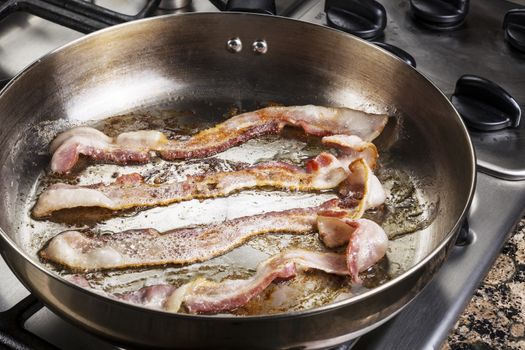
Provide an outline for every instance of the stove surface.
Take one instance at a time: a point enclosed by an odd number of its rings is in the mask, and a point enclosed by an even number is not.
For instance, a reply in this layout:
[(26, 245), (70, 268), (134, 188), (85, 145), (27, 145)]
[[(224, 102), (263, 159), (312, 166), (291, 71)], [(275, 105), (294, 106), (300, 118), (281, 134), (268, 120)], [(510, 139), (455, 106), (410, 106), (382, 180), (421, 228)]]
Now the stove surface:
[[(480, 281), (489, 269), (511, 230), (523, 214), (525, 199), (525, 181), (508, 181), (500, 178), (525, 179), (525, 146), (523, 126), (517, 129), (490, 133), (471, 133), (478, 157), (479, 172), (475, 196), (468, 218), (470, 226), (467, 245), (455, 247), (450, 257), (427, 288), (395, 318), (351, 344), (347, 344), (344, 348), (367, 349), (424, 349), (439, 348)], [(418, 70), (432, 80), (448, 97), (453, 93), (456, 80), (463, 74), (476, 74), (495, 81), (507, 90), (525, 109), (525, 56), (512, 49), (504, 42), (501, 24), (505, 11), (519, 6), (500, 0), (472, 1), (466, 24), (457, 31), (438, 33), (421, 28), (412, 21), (408, 14), (409, 0), (382, 1), (389, 17), (384, 37), (379, 40), (403, 48), (416, 59)], [(14, 13), (0, 23), (0, 79), (10, 78), (33, 61), (52, 50), (83, 35), (40, 18), (22, 13)], [(25, 325), (28, 330), (63, 349), (115, 349), (115, 346), (63, 320), (45, 307), (29, 317)], [(314, 0), (296, 1), (277, 2), (277, 12), (301, 20), (325, 25), (324, 1)], [(0, 311), (8, 310), (29, 294), (8, 268), (4, 261), (0, 258)], [(128, 14), (134, 14), (144, 5), (144, 1), (100, 0), (97, 4)], [(191, 11), (219, 11), (212, 3), (206, 0), (192, 1)], [(187, 8), (174, 12), (186, 12)], [(167, 13), (159, 10), (158, 14)]]

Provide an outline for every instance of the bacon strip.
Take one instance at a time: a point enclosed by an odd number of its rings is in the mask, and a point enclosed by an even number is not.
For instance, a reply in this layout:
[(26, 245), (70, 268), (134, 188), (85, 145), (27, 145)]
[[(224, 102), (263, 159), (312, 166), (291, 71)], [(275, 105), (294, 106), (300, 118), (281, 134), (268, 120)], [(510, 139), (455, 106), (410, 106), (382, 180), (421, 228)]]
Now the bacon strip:
[(331, 242), (337, 235), (337, 240), (341, 240), (341, 233), (345, 234), (344, 242), (348, 242), (347, 254), (309, 252), (304, 250), (293, 250), (281, 253), (260, 264), (254, 276), (245, 280), (227, 280), (219, 283), (200, 279), (187, 283), (176, 290), (169, 296), (163, 306), (168, 311), (177, 312), (183, 304), (189, 313), (213, 313), (229, 311), (244, 305), (252, 298), (260, 293), (273, 281), (277, 279), (289, 279), (295, 277), (300, 269), (317, 269), (331, 274), (344, 275), (350, 274), (354, 282), (361, 283), (358, 273), (366, 270), (381, 259), (386, 254), (388, 239), (381, 227), (372, 221), (365, 219), (358, 220), (330, 218), (324, 217), (322, 223), (322, 236), (323, 242)]
[(167, 160), (207, 157), (262, 135), (277, 134), (287, 125), (302, 128), (308, 135), (323, 136), (338, 134), (355, 135), (366, 141), (371, 141), (380, 134), (387, 122), (388, 117), (345, 108), (330, 108), (308, 105), (306, 106), (280, 107), (269, 107), (235, 116), (209, 129), (204, 130), (185, 140), (169, 140), (161, 132), (149, 130), (123, 133), (113, 138), (91, 128), (75, 128), (58, 135), (51, 145), (50, 150), (52, 154), (51, 169), (55, 173), (66, 174), (76, 165), (81, 154), (95, 161), (121, 164), (148, 163), (154, 153)]
[(345, 255), (328, 252), (317, 252), (299, 249), (291, 249), (273, 256), (259, 264), (254, 275), (248, 279), (226, 280), (219, 282), (214, 282), (201, 278), (194, 280), (179, 287), (167, 284), (160, 284), (144, 287), (136, 291), (112, 294), (91, 287), (88, 280), (81, 275), (70, 275), (67, 279), (71, 282), (105, 296), (119, 300), (152, 308), (161, 309), (172, 312), (177, 312), (183, 307), (190, 313), (200, 313), (211, 314), (233, 310), (244, 305), (255, 296), (259, 294), (275, 280), (286, 280), (294, 277), (300, 272), (311, 269), (320, 270), (330, 274), (345, 276), (349, 275)]
[(58, 210), (79, 207), (98, 207), (114, 210), (121, 210), (136, 207), (147, 207), (163, 205), (194, 199), (203, 199), (221, 197), (246, 189), (269, 187), (286, 190), (313, 191), (332, 189), (341, 183), (349, 173), (349, 165), (355, 158), (365, 158), (368, 164), (375, 165), (378, 154), (375, 146), (371, 143), (363, 141), (357, 136), (338, 135), (322, 138), (324, 143), (338, 147), (341, 153), (338, 158), (328, 153), (322, 153), (307, 163), (306, 170), (281, 162), (268, 162), (238, 171), (222, 172), (187, 177), (186, 180), (173, 183), (155, 184), (145, 183), (139, 174), (123, 175), (109, 185), (99, 184), (87, 186), (78, 186), (60, 183), (52, 185), (41, 194), (32, 211), (33, 218), (43, 218)]
[(372, 221), (367, 219), (360, 219), (356, 220), (345, 218), (341, 219), (332, 217), (318, 216), (317, 223), (320, 238), (327, 247), (333, 248), (348, 243), (347, 250), (347, 266), (354, 281), (359, 283), (361, 282), (358, 273), (367, 269), (381, 259), (386, 253), (388, 246), (388, 238), (385, 232), (379, 225)]
[[(340, 217), (360, 218), (370, 203), (369, 197), (386, 197), (380, 183), (378, 188), (368, 186), (368, 179), (374, 177), (364, 160), (360, 159), (353, 162), (349, 168), (351, 172), (356, 172), (365, 178), (359, 180), (362, 186), (353, 186), (351, 190), (347, 190), (343, 199), (330, 200), (317, 207), (285, 210), (280, 212), (272, 212), (229, 220), (221, 223), (189, 228), (181, 228), (161, 233), (151, 228), (125, 231), (109, 235), (97, 235), (83, 233), (76, 231), (66, 231), (55, 236), (39, 253), (40, 257), (74, 270), (89, 271), (144, 266), (155, 266), (169, 264), (185, 264), (204, 261), (223, 254), (239, 246), (254, 236), (267, 233), (282, 233), (305, 234), (315, 232), (317, 215)], [(381, 195), (369, 193), (370, 190), (381, 192)]]
[(220, 282), (209, 281), (201, 278), (188, 283), (175, 290), (166, 300), (163, 306), (167, 311), (178, 312), (183, 304), (188, 313), (211, 314), (233, 310), (244, 305), (270, 285), (274, 280), (285, 280), (295, 277), (300, 271), (308, 269), (317, 269), (330, 274), (343, 275), (349, 275), (345, 262), (346, 258), (343, 254), (314, 252), (296, 249), (281, 253), (261, 263), (252, 277), (247, 279), (233, 279)]
[[(340, 197), (338, 208), (330, 208), (319, 211), (319, 215), (323, 216), (340, 217), (350, 217), (354, 219), (360, 218), (367, 209), (377, 207), (383, 204), (386, 199), (386, 194), (378, 178), (375, 176), (365, 160), (360, 158), (353, 161), (349, 166), (349, 174), (345, 180), (341, 183), (338, 190)], [(340, 210), (342, 208), (353, 208), (352, 214), (348, 215), (347, 209)]]
[[(338, 245), (349, 242), (349, 247), (346, 254), (316, 252), (298, 249), (288, 250), (274, 256), (259, 264), (254, 275), (247, 279), (228, 279), (221, 282), (215, 282), (200, 278), (178, 287), (166, 284), (161, 284), (144, 287), (136, 291), (116, 294), (104, 294), (110, 297), (131, 303), (178, 313), (183, 307), (188, 313), (201, 314), (212, 314), (231, 311), (244, 305), (267, 288), (273, 281), (290, 279), (296, 276), (299, 272), (310, 269), (316, 269), (331, 274), (346, 276), (351, 275), (354, 281), (360, 282), (356, 272), (364, 271), (381, 259), (386, 251), (386, 243), (382, 240), (386, 236), (378, 225), (366, 219), (352, 220), (343, 220), (335, 218), (323, 218), (319, 225), (323, 230), (322, 240), (329, 245)], [(89, 283), (83, 278), (75, 277), (70, 280), (84, 287), (89, 287)], [(365, 251), (369, 251), (364, 260), (362, 256)]]
[(284, 233), (305, 234), (315, 230), (316, 214), (319, 208), (314, 208), (295, 209), (278, 212), (273, 212), (230, 220), (225, 222), (193, 228), (187, 228), (177, 229), (161, 233), (153, 229), (146, 229), (130, 230), (108, 235), (90, 235), (76, 231), (67, 231), (55, 236), (39, 254), (41, 258), (48, 260), (75, 270), (89, 271), (144, 266), (156, 266), (168, 264), (186, 264), (204, 261), (223, 254), (241, 245), (247, 240), (256, 235), (280, 232)]
[(361, 158), (365, 161), (371, 169), (375, 168), (377, 164), (378, 153), (376, 147), (373, 143), (362, 140), (360, 137), (353, 135), (334, 135), (330, 136), (322, 137), (322, 143), (327, 146), (339, 149), (340, 155), (338, 158), (341, 162), (344, 162), (346, 168), (355, 160)]

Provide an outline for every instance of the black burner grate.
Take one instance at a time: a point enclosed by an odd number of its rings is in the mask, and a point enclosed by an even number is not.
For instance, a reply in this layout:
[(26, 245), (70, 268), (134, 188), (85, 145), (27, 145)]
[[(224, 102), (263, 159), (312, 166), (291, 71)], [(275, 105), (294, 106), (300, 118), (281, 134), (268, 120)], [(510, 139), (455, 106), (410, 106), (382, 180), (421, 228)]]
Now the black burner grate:
[(0, 20), (17, 11), (27, 12), (40, 17), (83, 33), (89, 33), (110, 26), (150, 16), (156, 11), (161, 0), (148, 0), (143, 8), (135, 15), (127, 15), (119, 13), (83, 0), (7, 0), (0, 5)]
[(24, 325), (27, 320), (43, 307), (36, 297), (29, 295), (14, 306), (6, 311), (0, 312), (0, 349), (27, 350), (33, 349), (44, 350), (57, 350), (59, 349), (27, 330)]

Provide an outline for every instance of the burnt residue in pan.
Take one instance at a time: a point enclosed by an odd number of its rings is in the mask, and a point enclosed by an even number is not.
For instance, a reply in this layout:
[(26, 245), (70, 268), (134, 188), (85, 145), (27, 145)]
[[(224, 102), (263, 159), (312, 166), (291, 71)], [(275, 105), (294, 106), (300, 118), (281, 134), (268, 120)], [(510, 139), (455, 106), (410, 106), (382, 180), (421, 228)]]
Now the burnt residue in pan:
[(383, 228), (391, 240), (423, 229), (431, 223), (436, 213), (436, 203), (430, 203), (425, 200), (417, 186), (417, 182), (405, 172), (398, 169), (388, 169), (380, 168), (377, 175), (384, 187), (388, 192), (388, 196), (384, 206), (376, 210), (370, 210), (364, 216), (379, 223)]

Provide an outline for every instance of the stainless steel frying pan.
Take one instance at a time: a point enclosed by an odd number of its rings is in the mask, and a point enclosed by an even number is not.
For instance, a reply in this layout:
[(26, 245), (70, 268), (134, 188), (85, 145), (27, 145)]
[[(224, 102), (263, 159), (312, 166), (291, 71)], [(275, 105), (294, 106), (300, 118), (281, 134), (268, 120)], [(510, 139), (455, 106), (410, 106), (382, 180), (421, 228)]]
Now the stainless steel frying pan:
[[(446, 258), (471, 200), (475, 183), (475, 157), (466, 130), (457, 113), (442, 93), (420, 73), (384, 51), (352, 36), (326, 28), (283, 18), (235, 13), (222, 14), (192, 14), (153, 18), (113, 27), (85, 37), (46, 56), (23, 71), (0, 93), (0, 247), (2, 255), (19, 279), (53, 311), (84, 328), (120, 343), (151, 347), (171, 347), (310, 348), (340, 344), (378, 326), (396, 314), (422, 290)], [(378, 141), (385, 166), (391, 166), (410, 174), (417, 180), (422, 194), (436, 205), (435, 218), (427, 228), (411, 235), (411, 249), (400, 253), (408, 263), (399, 275), (383, 285), (355, 296), (313, 309), (264, 316), (199, 316), (165, 313), (118, 302), (82, 289), (61, 278), (39, 262), (27, 241), (28, 217), (35, 185), (48, 165), (47, 144), (57, 132), (69, 126), (125, 113), (167, 109), (192, 110), (202, 118), (197, 121), (209, 125), (219, 122), (230, 105), (246, 110), (254, 109), (261, 101), (293, 105), (309, 104), (352, 107), (374, 112), (386, 112), (397, 117), (397, 128)]]

